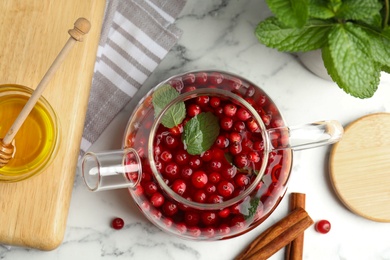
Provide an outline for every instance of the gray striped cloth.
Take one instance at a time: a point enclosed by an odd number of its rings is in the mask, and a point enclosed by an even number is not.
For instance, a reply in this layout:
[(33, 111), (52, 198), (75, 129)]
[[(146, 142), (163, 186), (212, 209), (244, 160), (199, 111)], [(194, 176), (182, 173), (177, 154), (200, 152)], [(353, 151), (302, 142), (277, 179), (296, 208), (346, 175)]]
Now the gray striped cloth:
[(97, 56), (86, 118), (80, 150), (81, 157), (97, 139), (112, 120), (131, 99), (137, 91), (170, 50), (176, 43), (182, 32), (174, 24), (175, 20), (185, 5), (185, 0), (108, 0), (103, 25)]

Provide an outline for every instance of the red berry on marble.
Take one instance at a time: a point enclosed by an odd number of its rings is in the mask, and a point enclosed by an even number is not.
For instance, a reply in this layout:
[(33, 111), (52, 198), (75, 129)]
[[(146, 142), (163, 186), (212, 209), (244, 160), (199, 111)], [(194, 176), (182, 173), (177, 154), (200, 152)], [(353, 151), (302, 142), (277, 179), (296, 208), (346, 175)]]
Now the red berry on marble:
[(325, 234), (329, 232), (331, 228), (331, 225), (329, 221), (327, 220), (322, 220), (318, 221), (315, 225), (315, 230), (320, 233)]
[(119, 230), (123, 228), (124, 226), (124, 220), (121, 218), (114, 218), (111, 223), (112, 228), (117, 229), (115, 230)]

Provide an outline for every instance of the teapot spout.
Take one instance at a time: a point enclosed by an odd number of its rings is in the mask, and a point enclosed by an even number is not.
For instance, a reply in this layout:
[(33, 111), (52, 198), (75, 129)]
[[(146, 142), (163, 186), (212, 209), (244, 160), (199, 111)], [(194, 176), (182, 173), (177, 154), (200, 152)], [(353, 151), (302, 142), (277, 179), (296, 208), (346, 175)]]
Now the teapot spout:
[(130, 188), (135, 189), (142, 177), (142, 167), (140, 158), (137, 152), (131, 148), (127, 148), (123, 150), (118, 150), (98, 153), (90, 152), (86, 153), (82, 159), (81, 166), (81, 170), (84, 181), (89, 190), (96, 191), (124, 188)]

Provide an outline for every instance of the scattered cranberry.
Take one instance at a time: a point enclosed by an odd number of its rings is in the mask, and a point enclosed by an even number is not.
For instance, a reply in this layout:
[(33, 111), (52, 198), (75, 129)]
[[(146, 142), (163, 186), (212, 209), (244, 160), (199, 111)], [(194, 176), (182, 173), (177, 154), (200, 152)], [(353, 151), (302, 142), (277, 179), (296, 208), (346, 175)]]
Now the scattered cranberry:
[(121, 218), (114, 218), (112, 221), (111, 225), (112, 227), (113, 228), (117, 230), (119, 230), (123, 228), (124, 226), (124, 220)]
[(331, 225), (329, 221), (327, 220), (322, 220), (318, 221), (315, 225), (315, 230), (320, 233), (325, 234), (329, 232), (331, 228)]

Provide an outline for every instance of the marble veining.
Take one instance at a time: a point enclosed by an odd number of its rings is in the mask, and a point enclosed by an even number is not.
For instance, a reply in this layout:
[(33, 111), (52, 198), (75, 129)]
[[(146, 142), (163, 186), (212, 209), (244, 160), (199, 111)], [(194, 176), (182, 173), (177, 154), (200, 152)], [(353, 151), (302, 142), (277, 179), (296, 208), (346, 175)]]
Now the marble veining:
[[(124, 129), (128, 118), (137, 102), (149, 89), (160, 81), (174, 74), (197, 69), (219, 69), (242, 75), (264, 89), (279, 106), (287, 122), (292, 125), (327, 119), (336, 119), (345, 125), (364, 115), (376, 112), (390, 112), (390, 78), (388, 74), (383, 74), (379, 88), (373, 98), (364, 100), (354, 98), (346, 94), (332, 82), (321, 79), (311, 73), (291, 54), (277, 52), (258, 43), (254, 35), (254, 30), (258, 22), (271, 14), (264, 0), (222, 0), (202, 1), (188, 0), (187, 4), (176, 23), (183, 31), (183, 36), (139, 91), (133, 99), (114, 120), (91, 150), (98, 151), (120, 148)], [(197, 260), (216, 259), (226, 260), (232, 259), (252, 240), (264, 230), (288, 213), (288, 199), (284, 199), (272, 215), (261, 225), (250, 232), (239, 237), (224, 241), (210, 242), (197, 242), (185, 240), (166, 234), (151, 224), (138, 209), (126, 190), (106, 191), (98, 193), (90, 193), (85, 187), (79, 172), (77, 172), (64, 241), (60, 247), (49, 252), (13, 247), (9, 249), (0, 246), (0, 259), (12, 260), (17, 259), (41, 260), (50, 259), (150, 259), (168, 260), (191, 259)], [(294, 153), (294, 163), (287, 194), (294, 191), (307, 193), (307, 210), (315, 221), (324, 218), (332, 222), (332, 231), (323, 236), (310, 227), (305, 233), (305, 244), (304, 259), (315, 260), (379, 260), (390, 259), (390, 223), (380, 223), (371, 221), (355, 215), (342, 204), (332, 190), (328, 175), (329, 146)], [(114, 217), (122, 217), (127, 225), (121, 230), (115, 230), (110, 227), (110, 220)], [(284, 258), (283, 249), (270, 258), (275, 260)]]

